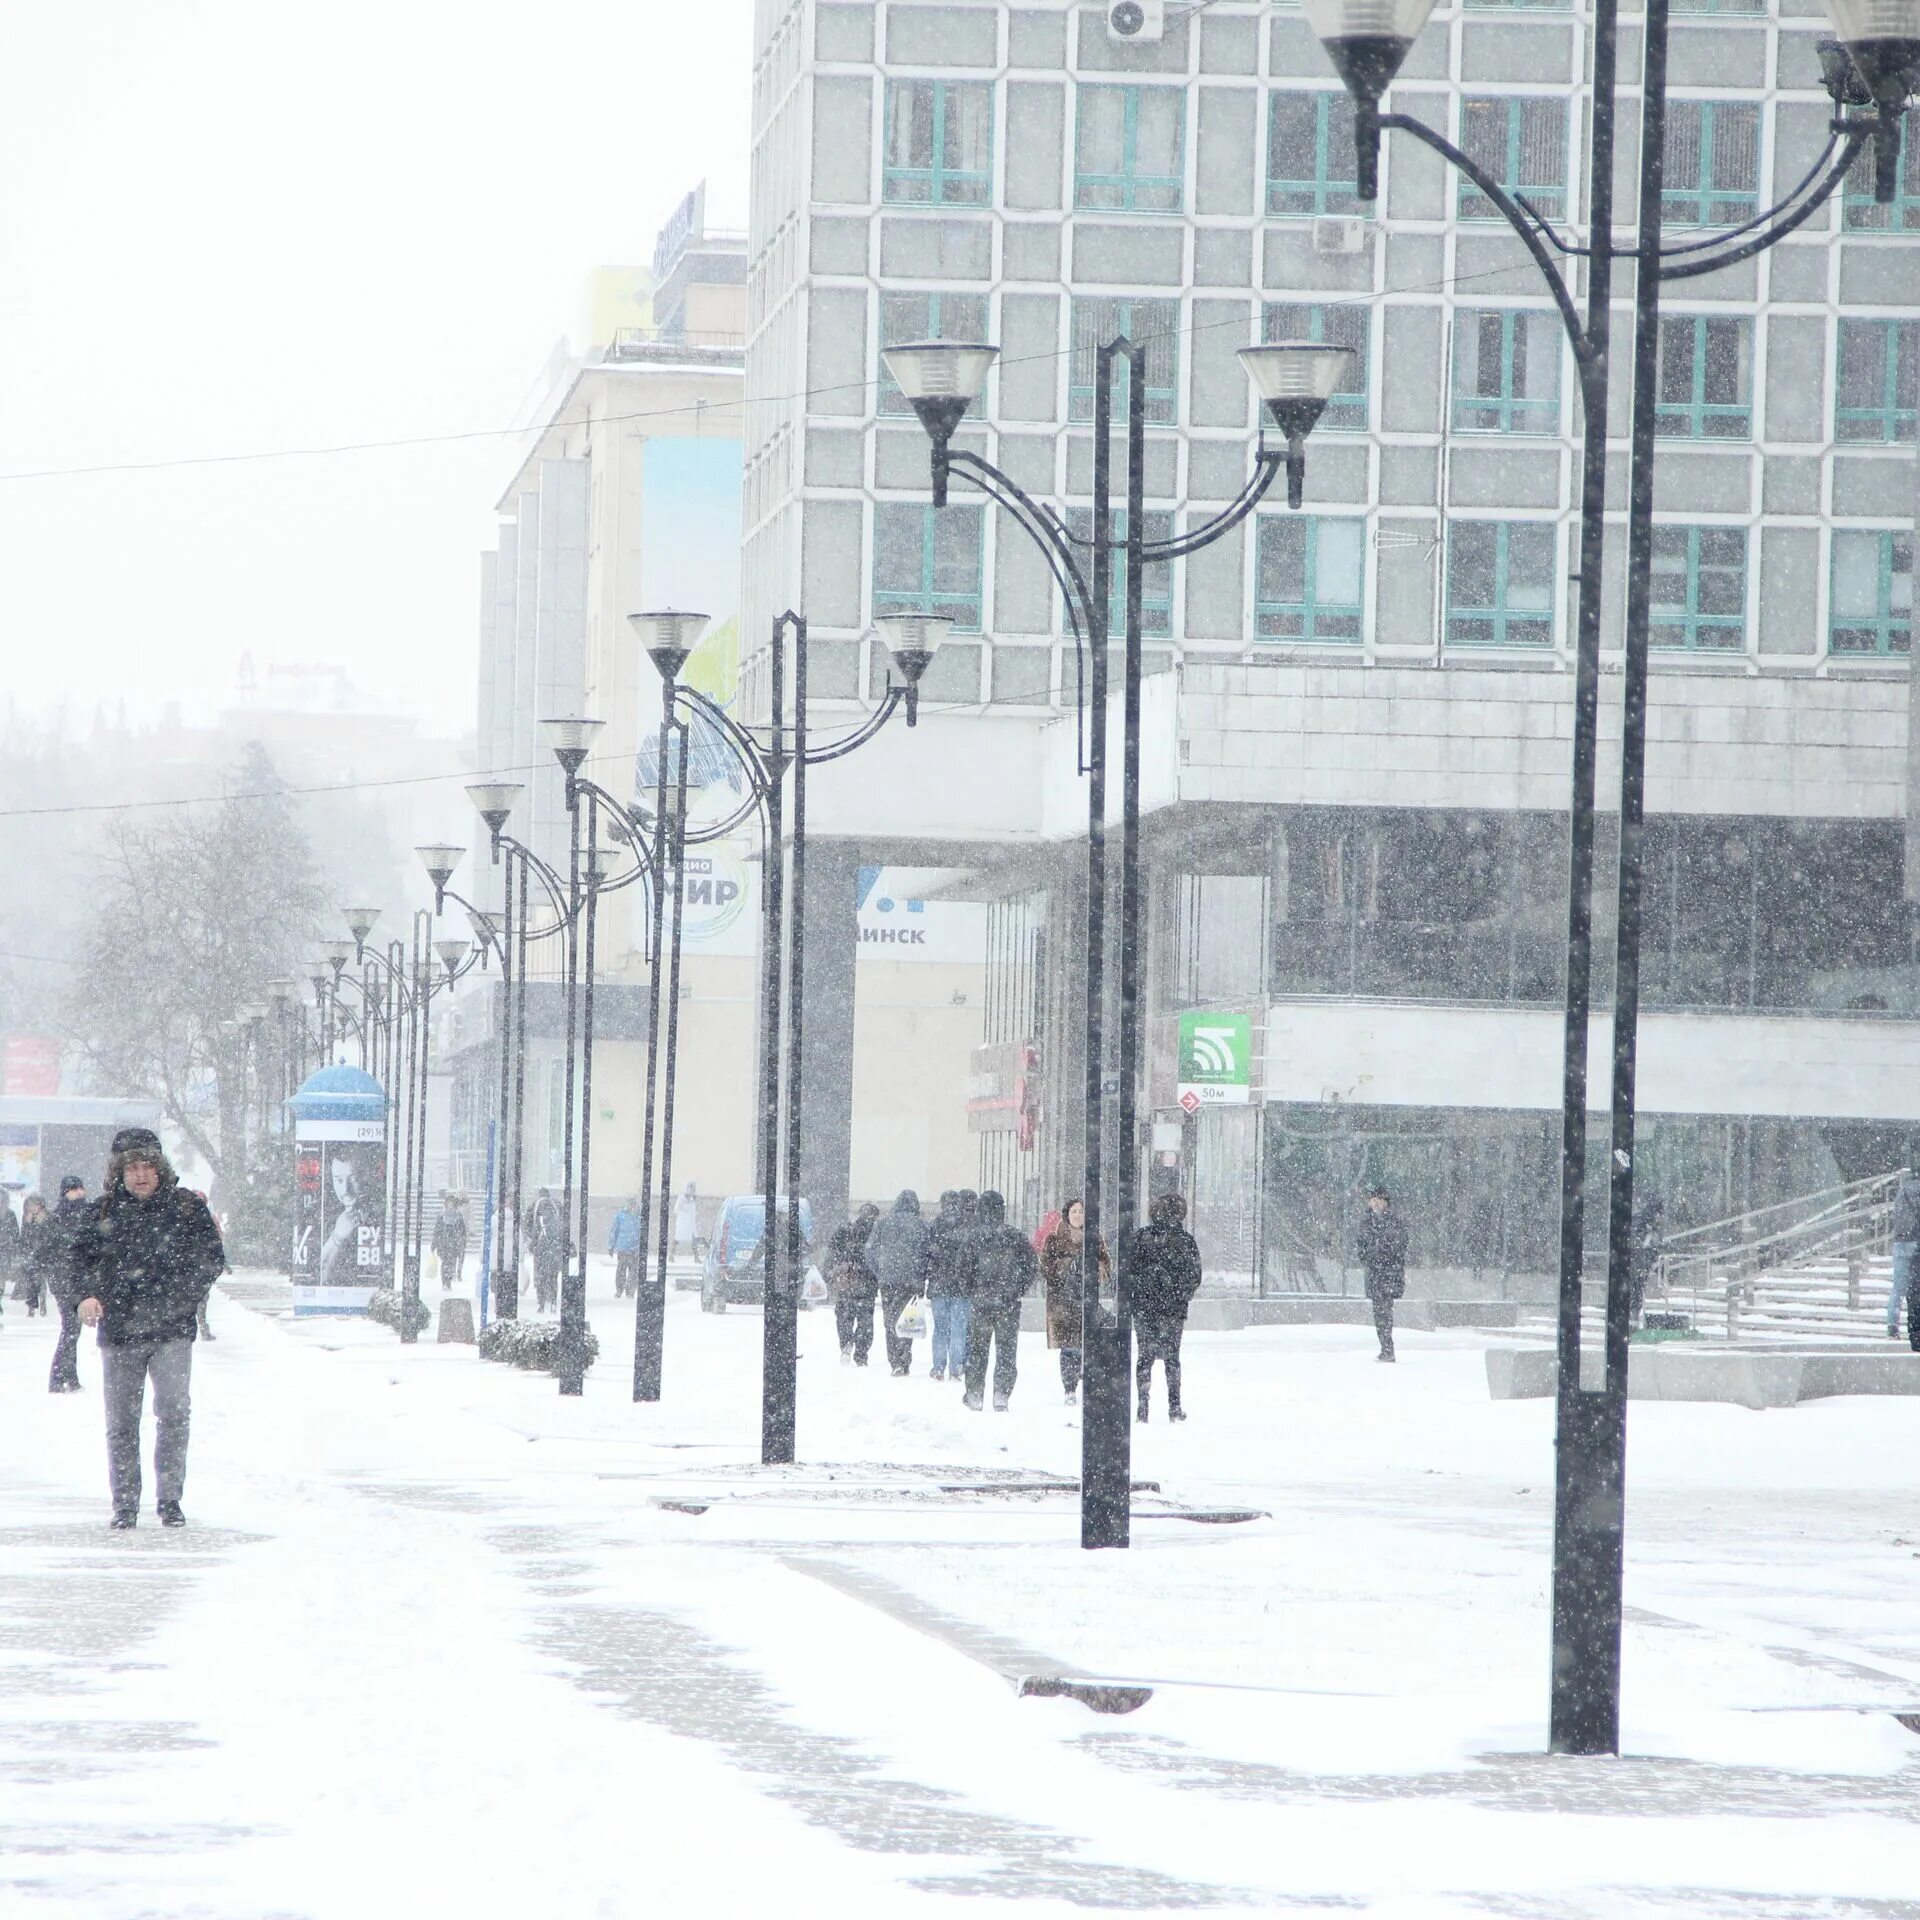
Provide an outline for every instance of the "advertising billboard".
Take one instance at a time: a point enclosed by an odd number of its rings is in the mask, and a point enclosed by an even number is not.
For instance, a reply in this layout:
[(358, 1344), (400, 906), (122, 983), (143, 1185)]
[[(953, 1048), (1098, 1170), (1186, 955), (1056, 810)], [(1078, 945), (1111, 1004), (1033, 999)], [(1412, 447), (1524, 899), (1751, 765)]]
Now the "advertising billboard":
[(363, 1313), (372, 1292), (391, 1283), (382, 1247), (387, 1198), (385, 1126), (381, 1120), (308, 1119), (297, 1122), (295, 1144), (296, 1211), (292, 1259), (295, 1314)]

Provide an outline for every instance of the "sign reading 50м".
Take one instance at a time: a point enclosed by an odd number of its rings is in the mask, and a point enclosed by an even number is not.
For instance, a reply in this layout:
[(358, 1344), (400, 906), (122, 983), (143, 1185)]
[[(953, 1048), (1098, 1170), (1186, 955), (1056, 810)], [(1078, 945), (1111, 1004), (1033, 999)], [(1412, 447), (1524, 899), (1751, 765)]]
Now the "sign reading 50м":
[(1204, 1104), (1249, 1104), (1252, 1050), (1251, 1016), (1245, 1014), (1193, 1011), (1179, 1014), (1178, 1102), (1189, 1114)]

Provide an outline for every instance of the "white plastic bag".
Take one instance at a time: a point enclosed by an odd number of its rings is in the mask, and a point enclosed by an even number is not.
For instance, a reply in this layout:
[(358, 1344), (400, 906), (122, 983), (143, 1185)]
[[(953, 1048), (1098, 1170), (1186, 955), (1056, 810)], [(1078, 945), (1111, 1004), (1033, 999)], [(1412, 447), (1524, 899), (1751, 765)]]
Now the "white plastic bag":
[(826, 1282), (816, 1266), (808, 1265), (802, 1289), (802, 1299), (809, 1306), (825, 1305), (830, 1300), (830, 1291)]
[(925, 1336), (930, 1328), (925, 1301), (915, 1297), (902, 1309), (895, 1323), (895, 1330), (898, 1337), (915, 1339)]

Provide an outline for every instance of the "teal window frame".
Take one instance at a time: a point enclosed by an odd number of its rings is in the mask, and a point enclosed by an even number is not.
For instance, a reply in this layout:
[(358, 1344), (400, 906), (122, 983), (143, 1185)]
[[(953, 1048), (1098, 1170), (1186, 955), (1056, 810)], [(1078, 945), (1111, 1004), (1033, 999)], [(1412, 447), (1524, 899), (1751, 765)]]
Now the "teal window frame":
[[(1750, 541), (1745, 527), (1657, 524), (1653, 530), (1652, 599), (1649, 623), (1649, 646), (1662, 650), (1713, 653), (1739, 652), (1746, 647)], [(1662, 598), (1662, 582), (1680, 581), (1680, 596)]]
[(1570, 0), (1463, 0), (1466, 11), (1566, 11), (1570, 5)]
[[(1520, 195), (1547, 218), (1565, 218), (1567, 203), (1567, 103), (1563, 97), (1536, 94), (1468, 95), (1461, 102), (1460, 145), (1512, 195)], [(1558, 174), (1551, 180), (1528, 180), (1522, 176), (1528, 171), (1529, 149), (1527, 130), (1529, 110), (1543, 110), (1558, 118), (1558, 140), (1550, 144)], [(1458, 191), (1458, 217), (1467, 220), (1500, 220), (1500, 211), (1469, 179), (1461, 178)], [(1496, 138), (1487, 142), (1482, 128), (1494, 123)]]
[(1765, 17), (1768, 11), (1767, 0), (1670, 0), (1671, 11), (1678, 14), (1744, 17)]
[(1297, 341), (1348, 346), (1355, 350), (1347, 378), (1335, 392), (1315, 428), (1315, 432), (1368, 432), (1370, 424), (1371, 310), (1360, 303), (1310, 303), (1269, 301), (1263, 305), (1262, 330), (1266, 342)]
[[(1152, 426), (1177, 423), (1181, 310), (1178, 297), (1073, 296), (1069, 312), (1070, 339), (1068, 415), (1070, 423), (1083, 424), (1093, 421), (1098, 347), (1121, 335), (1146, 348), (1145, 419)], [(1124, 431), (1130, 370), (1124, 362), (1117, 366), (1113, 394), (1115, 431)]]
[[(880, 345), (882, 350), (877, 380), (876, 412), (882, 417), (914, 417), (914, 411), (887, 369), (883, 349), (911, 340), (959, 340), (984, 341), (990, 337), (988, 296), (979, 292), (950, 290), (887, 289), (880, 296)], [(904, 330), (889, 318), (911, 300), (925, 303), (914, 310), (914, 321)], [(954, 321), (953, 310), (961, 307), (964, 317)]]
[[(1846, 444), (1894, 444), (1914, 442), (1920, 414), (1920, 320), (1842, 317), (1838, 339), (1835, 396), (1835, 440)], [(1876, 390), (1872, 403), (1848, 402), (1850, 372), (1866, 375), (1853, 387)]]
[[(1143, 568), (1141, 632), (1146, 636), (1165, 637), (1172, 635), (1173, 589), (1173, 561), (1148, 559)], [(1125, 628), (1125, 541), (1127, 533), (1127, 511), (1121, 506), (1112, 513), (1108, 617), (1110, 642), (1117, 646), (1123, 641)], [(1083, 568), (1090, 576), (1095, 570), (1088, 547), (1092, 536), (1092, 509), (1085, 507), (1068, 508), (1065, 518), (1068, 532), (1080, 546)], [(1174, 537), (1174, 513), (1168, 509), (1149, 509), (1143, 512), (1143, 537), (1148, 541), (1165, 541)]]
[[(984, 510), (981, 506), (956, 504), (941, 508), (917, 502), (883, 501), (875, 504), (872, 570), (872, 601), (874, 618), (900, 613), (945, 614), (962, 632), (982, 631), (984, 594)], [(918, 582), (910, 585), (897, 578), (883, 579), (883, 557), (892, 551), (896, 538), (918, 516)], [(970, 528), (970, 538), (961, 537), (971, 575), (970, 585), (943, 584), (940, 533)]]
[(1901, 147), (1894, 202), (1884, 207), (1875, 200), (1875, 165), (1871, 144), (1864, 148), (1846, 177), (1843, 192), (1843, 226), (1847, 231), (1920, 231), (1920, 143), (1909, 139), (1911, 114), (1902, 116), (1900, 128)]
[[(1452, 374), (1451, 427), (1453, 432), (1557, 436), (1561, 429), (1561, 372), (1563, 335), (1559, 317), (1549, 309), (1462, 309), (1456, 313)], [(1498, 322), (1497, 351), (1498, 391), (1491, 393), (1462, 386), (1465, 371), (1487, 369), (1487, 323)], [(1538, 350), (1551, 370), (1551, 391), (1545, 395), (1524, 392), (1527, 364)], [(1464, 323), (1472, 323), (1471, 333), (1464, 331)], [(1529, 334), (1537, 344), (1526, 345)]]
[[(1715, 442), (1752, 438), (1752, 321), (1744, 315), (1668, 314), (1660, 317), (1660, 357), (1655, 429), (1658, 436)], [(1722, 341), (1732, 341), (1735, 399), (1709, 398), (1715, 390), (1725, 391)]]
[[(929, 76), (898, 76), (888, 79), (883, 156), (892, 154), (895, 124), (903, 89), (927, 88), (932, 90), (931, 163), (926, 167), (899, 165), (883, 158), (882, 200), (887, 204), (988, 206), (992, 203), (994, 126), (994, 103), (992, 83), (941, 79)], [(985, 96), (987, 166), (980, 168), (955, 167), (946, 164), (947, 118), (951, 97), (964, 91)]]
[[(1449, 530), (1445, 622), (1449, 647), (1551, 648), (1557, 628), (1558, 532), (1554, 522), (1501, 520), (1453, 520)], [(1516, 535), (1525, 535), (1524, 550), (1543, 561), (1545, 605), (1515, 605)], [(1484, 602), (1461, 597), (1457, 579), (1467, 564), (1491, 564), (1492, 591)], [(1544, 626), (1544, 632), (1520, 631)]]
[[(1677, 99), (1668, 102), (1662, 207), (1663, 224), (1709, 226), (1735, 224), (1758, 212), (1760, 180), (1760, 107), (1754, 103), (1723, 100)], [(1733, 166), (1733, 152), (1742, 120), (1751, 128), (1752, 181), (1744, 186), (1721, 182), (1720, 174)], [(1689, 119), (1694, 121), (1698, 165), (1691, 183), (1681, 186), (1678, 142), (1684, 139)], [(1723, 134), (1728, 151), (1721, 152)]]
[[(1258, 515), (1255, 563), (1255, 639), (1257, 644), (1315, 644), (1360, 645), (1364, 638), (1366, 521), (1352, 516), (1289, 515)], [(1357, 530), (1360, 541), (1354, 597), (1350, 600), (1322, 597), (1321, 536), (1328, 524)], [(1269, 593), (1267, 579), (1282, 564), (1274, 548), (1298, 536), (1301, 589), (1298, 597)]]
[[(1185, 211), (1186, 95), (1185, 87), (1095, 84), (1078, 87), (1076, 103), (1074, 207), (1079, 211), (1177, 213)], [(1146, 95), (1163, 96), (1177, 105), (1177, 171), (1171, 174), (1143, 172), (1139, 165), (1139, 114)], [(1117, 96), (1122, 99), (1122, 137), (1118, 171), (1089, 168), (1085, 149), (1089, 133), (1088, 107), (1098, 98)]]
[[(1829, 652), (1846, 657), (1896, 657), (1910, 654), (1912, 641), (1914, 540), (1911, 531), (1836, 529), (1833, 540), (1829, 596)], [(1861, 565), (1860, 547), (1869, 542), (1874, 546), (1870, 563), (1875, 569), (1874, 612), (1843, 615), (1836, 610), (1843, 564), (1850, 572)]]
[[(1367, 212), (1359, 199), (1351, 96), (1342, 89), (1275, 89), (1270, 92), (1267, 134), (1266, 207), (1268, 215), (1296, 219)], [(1313, 103), (1313, 175), (1280, 171), (1282, 116), (1309, 98)]]

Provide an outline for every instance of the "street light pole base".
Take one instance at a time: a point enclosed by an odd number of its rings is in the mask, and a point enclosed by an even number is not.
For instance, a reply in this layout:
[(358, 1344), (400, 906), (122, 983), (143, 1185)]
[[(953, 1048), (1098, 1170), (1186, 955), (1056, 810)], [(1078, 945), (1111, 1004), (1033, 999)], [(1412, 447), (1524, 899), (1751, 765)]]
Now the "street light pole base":
[(1625, 1393), (1564, 1391), (1558, 1403), (1557, 1427), (1550, 1728), (1550, 1751), (1570, 1755), (1613, 1755), (1619, 1752), (1619, 1696), (1623, 1608)]

